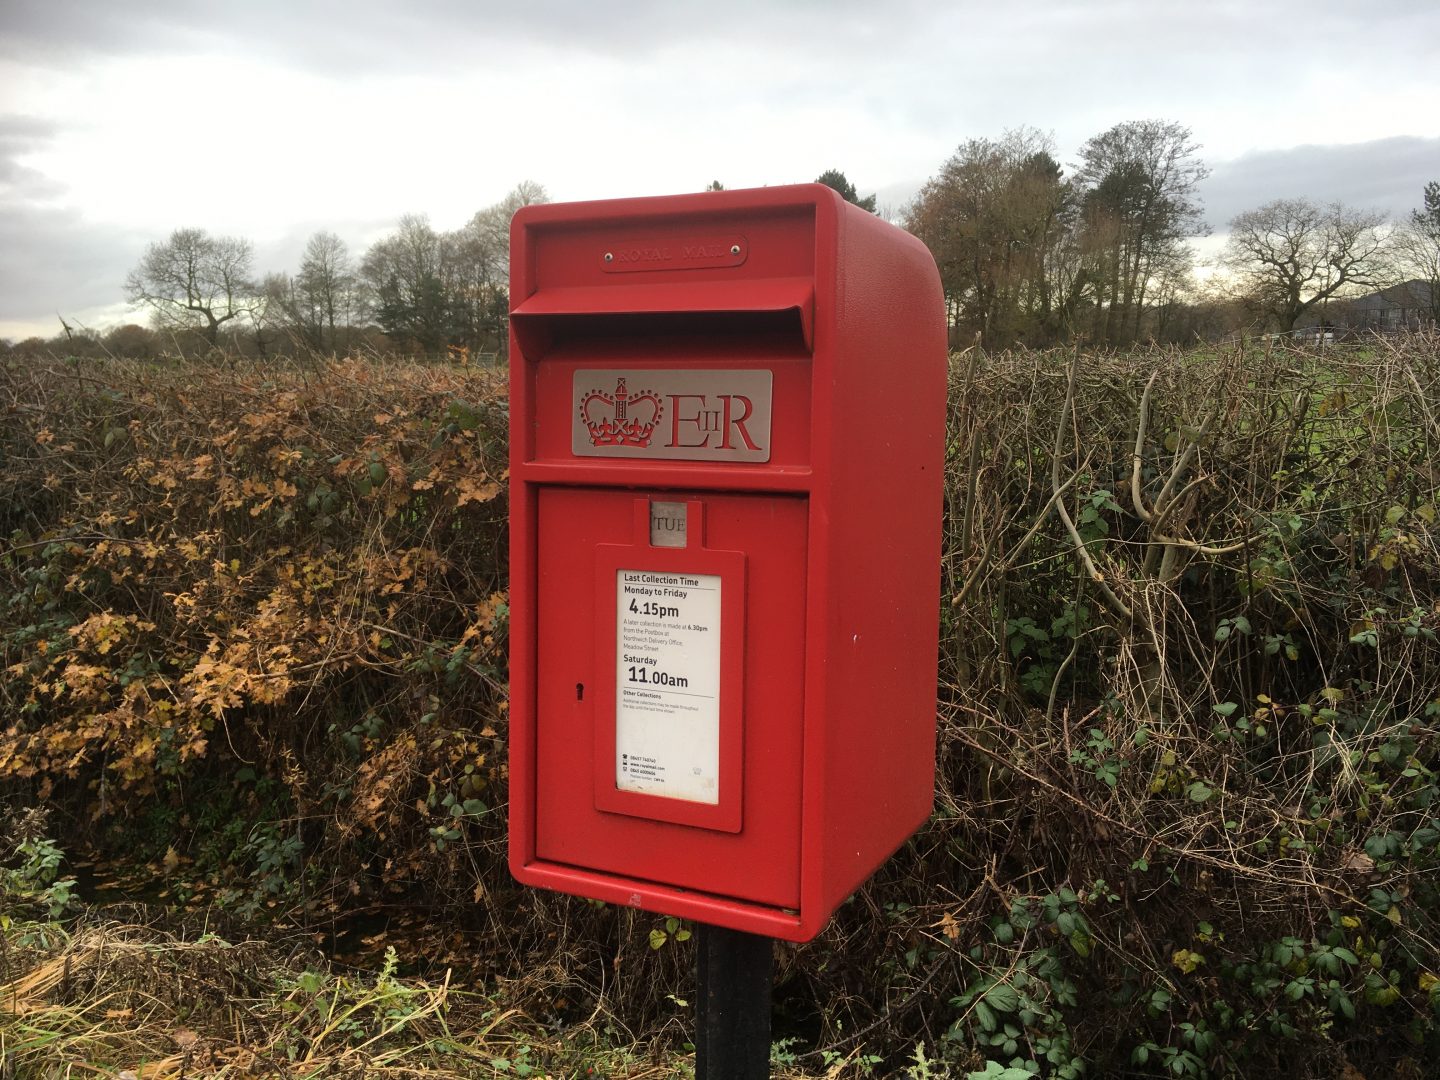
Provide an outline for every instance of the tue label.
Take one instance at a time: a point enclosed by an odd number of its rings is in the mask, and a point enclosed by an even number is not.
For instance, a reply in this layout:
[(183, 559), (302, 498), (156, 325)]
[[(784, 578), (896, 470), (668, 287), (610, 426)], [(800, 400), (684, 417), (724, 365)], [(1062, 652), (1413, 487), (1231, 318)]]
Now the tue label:
[(673, 502), (651, 501), (650, 506), (650, 542), (652, 546), (682, 548), (687, 545), (687, 504), (682, 502)]

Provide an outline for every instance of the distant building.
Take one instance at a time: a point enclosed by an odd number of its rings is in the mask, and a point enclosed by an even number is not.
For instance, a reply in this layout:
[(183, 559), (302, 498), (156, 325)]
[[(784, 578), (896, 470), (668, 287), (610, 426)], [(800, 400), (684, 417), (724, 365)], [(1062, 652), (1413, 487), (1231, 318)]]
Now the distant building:
[(1329, 331), (1343, 333), (1393, 333), (1436, 326), (1437, 309), (1440, 305), (1440, 296), (1436, 296), (1432, 282), (1416, 279), (1352, 299), (1331, 301), (1324, 310), (1312, 309), (1307, 319), (1301, 321), (1309, 326), (1297, 326), (1296, 334)]

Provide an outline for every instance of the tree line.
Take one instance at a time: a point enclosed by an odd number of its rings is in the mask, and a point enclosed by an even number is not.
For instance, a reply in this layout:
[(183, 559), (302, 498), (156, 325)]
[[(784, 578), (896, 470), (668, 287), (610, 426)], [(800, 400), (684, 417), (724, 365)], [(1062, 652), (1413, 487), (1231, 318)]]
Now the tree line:
[(152, 243), (124, 282), (127, 301), (150, 310), (152, 327), (163, 334), (190, 336), (208, 348), (233, 343), (243, 334), (255, 350), (282, 349), (324, 354), (349, 352), (362, 343), (427, 354), (500, 348), (506, 325), (510, 218), (523, 205), (548, 201), (543, 185), (525, 180), (497, 203), (479, 211), (458, 230), (438, 232), (423, 214), (405, 214), (393, 231), (356, 258), (342, 239), (328, 230), (310, 236), (296, 273), (254, 274), (253, 246), (243, 238), (212, 235), (199, 228), (176, 229), (166, 241)]
[[(928, 245), (939, 267), (954, 342), (998, 347), (1078, 342), (1102, 346), (1215, 339), (1243, 329), (1283, 332), (1324, 320), (1332, 301), (1410, 281), (1432, 321), (1440, 321), (1440, 180), (1425, 185), (1421, 206), (1399, 223), (1371, 210), (1296, 198), (1279, 198), (1234, 217), (1215, 273), (1201, 280), (1190, 241), (1206, 233), (1199, 190), (1209, 172), (1190, 129), (1171, 120), (1123, 122), (1085, 141), (1069, 169), (1060, 162), (1052, 137), (1028, 127), (963, 142), (895, 219)], [(151, 328), (120, 326), (92, 344), (127, 356), (214, 348), (342, 354), (358, 348), (435, 355), (501, 351), (506, 337), (509, 218), (523, 205), (549, 201), (543, 185), (527, 180), (454, 231), (437, 231), (423, 214), (411, 214), (358, 257), (330, 230), (311, 235), (296, 271), (257, 276), (250, 242), (186, 227), (149, 246), (124, 283), (126, 299), (150, 312)], [(865, 210), (876, 213), (876, 195), (862, 196), (843, 172), (831, 168), (816, 178)], [(66, 325), (62, 345), (73, 348), (89, 339)]]
[(1198, 188), (1209, 172), (1189, 129), (1172, 121), (1146, 120), (1121, 123), (1083, 143), (1077, 165), (1067, 174), (1049, 137), (1028, 127), (965, 142), (928, 182), (903, 217), (903, 224), (928, 244), (940, 269), (952, 326), (960, 340), (996, 345), (1042, 345), (1078, 341), (1105, 346), (1216, 337), (1245, 327), (1288, 333), (1327, 302), (1413, 280), (1428, 300), (1430, 321), (1440, 320), (1440, 182), (1425, 185), (1422, 207), (1397, 224), (1378, 212), (1298, 198), (1280, 198), (1235, 216), (1215, 274), (1201, 284), (1188, 240), (1206, 234)]
[[(524, 180), (499, 202), (476, 213), (462, 228), (448, 232), (437, 231), (423, 214), (405, 214), (394, 230), (356, 258), (342, 239), (328, 230), (310, 236), (296, 273), (255, 274), (252, 244), (243, 238), (212, 235), (201, 228), (178, 228), (166, 240), (152, 243), (125, 281), (125, 296), (132, 304), (150, 310), (151, 331), (133, 325), (115, 329), (95, 344), (124, 354), (224, 347), (246, 351), (297, 350), (321, 355), (344, 354), (358, 347), (432, 355), (500, 351), (505, 340), (508, 315), (509, 221), (521, 206), (549, 201), (543, 185)], [(875, 210), (875, 195), (862, 197), (841, 171), (830, 169), (816, 178), (868, 211)], [(718, 180), (708, 190), (724, 190)]]

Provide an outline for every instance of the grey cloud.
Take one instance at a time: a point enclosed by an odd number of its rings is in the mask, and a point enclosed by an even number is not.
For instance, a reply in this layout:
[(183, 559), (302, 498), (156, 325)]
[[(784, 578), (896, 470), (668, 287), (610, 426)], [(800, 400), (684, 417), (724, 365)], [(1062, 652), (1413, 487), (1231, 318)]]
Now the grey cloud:
[(1398, 219), (1420, 204), (1423, 184), (1440, 178), (1440, 137), (1427, 138), (1404, 136), (1346, 145), (1310, 145), (1247, 154), (1235, 160), (1218, 163), (1202, 188), (1207, 220), (1215, 232), (1224, 232), (1235, 215), (1276, 199), (1303, 197), (1319, 202), (1339, 201), (1360, 208), (1381, 210)]
[(23, 165), (18, 159), (23, 155), (41, 147), (53, 137), (57, 129), (53, 123), (26, 116), (8, 114), (0, 116), (0, 201), (0, 206), (15, 200), (43, 198), (56, 193), (57, 187), (41, 174)]
[(0, 250), (6, 254), (0, 262), (0, 321), (26, 322), (50, 318), (58, 311), (63, 313), (112, 304), (120, 298), (123, 279), (143, 248), (144, 240), (117, 228), (88, 225), (77, 212), (50, 208), (20, 207), (0, 204)]
[(36, 148), (54, 136), (57, 130), (56, 125), (52, 122), (29, 116), (13, 114), (0, 114), (0, 159), (8, 158), (20, 153)]
[(145, 48), (162, 50), (181, 46), (188, 35), (187, 18), (200, 13), (194, 9), (177, 11), (177, 6), (160, 0), (130, 0), (126, 3), (107, 3), (102, 0), (81, 0), (71, 3), (58, 3), (53, 0), (8, 0), (0, 40), (0, 57), (31, 63), (90, 53), (109, 55), (135, 52)]
[[(313, 70), (363, 72), (370, 69), (428, 71), (482, 66), (514, 44), (572, 48), (623, 57), (627, 47), (638, 57), (667, 42), (756, 40), (785, 24), (807, 29), (817, 42), (841, 36), (875, 37), (909, 21), (912, 12), (925, 11), (919, 0), (902, 0), (879, 19), (870, 0), (802, 0), (781, 6), (764, 0), (735, 0), (719, 8), (708, 0), (645, 0), (613, 5), (584, 0), (532, 0), (526, 3), (477, 3), (472, 0), (428, 0), (401, 5), (389, 0), (334, 0), (298, 4), (290, 0), (257, 0), (241, 5), (225, 0), (107, 2), (103, 0), (10, 0), (0, 38), (0, 55), (29, 60), (87, 53), (107, 55), (173, 51), (217, 45), (292, 59)], [(697, 64), (724, 64), (724, 53), (710, 50), (696, 55)]]
[(56, 134), (56, 125), (33, 117), (0, 114), (0, 253), (0, 321), (26, 321), (51, 317), (45, 313), (113, 303), (127, 268), (119, 229), (87, 227), (78, 213), (52, 204), (62, 192), (59, 184), (18, 160), (24, 155), (44, 147)]
[[(1440, 9), (1430, 0), (1392, 0), (1359, 16), (1350, 0), (1261, 5), (1233, 0), (1177, 8), (1142, 0), (1041, 0), (1007, 7), (1001, 17), (974, 4), (858, 0), (640, 0), (610, 4), (586, 0), (410, 0), (248, 0), (6, 0), (0, 54), (26, 62), (61, 61), (81, 55), (115, 55), (225, 49), (278, 58), (335, 76), (392, 72), (428, 73), (483, 68), (520, 47), (588, 52), (622, 63), (651, 61), (669, 49), (685, 49), (698, 70), (722, 71), (748, 48), (781, 44), (794, 50), (797, 68), (833, 63), (838, 87), (878, 66), (915, 86), (914, 109), (956, 109), (956, 73), (961, 73), (964, 98), (998, 85), (1001, 104), (1015, 94), (1053, 103), (1055, 68), (1074, 73), (1081, 58), (1113, 85), (1149, 94), (1178, 80), (1219, 87), (1232, 75), (1248, 80), (1291, 77), (1297, 64), (1363, 76), (1367, 68), (1433, 58), (1433, 42), (1440, 31)], [(1357, 54), (1354, 34), (1362, 28), (1385, 47)]]
[[(923, 181), (915, 180), (908, 180), (886, 184), (875, 190), (878, 211), (892, 221), (899, 220), (918, 195), (923, 185)], [(860, 185), (864, 195), (870, 190)]]

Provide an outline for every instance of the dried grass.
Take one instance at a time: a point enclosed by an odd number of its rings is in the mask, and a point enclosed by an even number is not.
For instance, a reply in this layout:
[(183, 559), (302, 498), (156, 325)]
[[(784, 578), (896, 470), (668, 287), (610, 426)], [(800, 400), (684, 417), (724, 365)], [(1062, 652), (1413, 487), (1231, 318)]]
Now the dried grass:
[[(53, 925), (13, 923), (5, 933), (5, 964), (0, 970), (0, 1076), (36, 1078), (99, 1076), (135, 1080), (236, 1080), (253, 1077), (448, 1080), (486, 1076), (610, 1076), (649, 1080), (675, 1075), (684, 1062), (667, 1056), (654, 1061), (641, 1045), (607, 1049), (583, 1026), (558, 1034), (485, 993), (458, 987), (449, 971), (432, 981), (388, 973), (342, 972), (309, 949), (288, 951), (277, 941), (229, 942), (210, 935), (188, 938), (150, 926), (87, 919), (67, 934)], [(49, 940), (43, 948), (21, 945), (41, 934)]]

